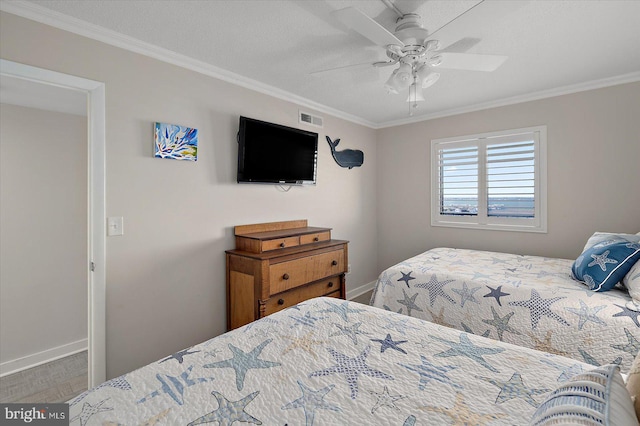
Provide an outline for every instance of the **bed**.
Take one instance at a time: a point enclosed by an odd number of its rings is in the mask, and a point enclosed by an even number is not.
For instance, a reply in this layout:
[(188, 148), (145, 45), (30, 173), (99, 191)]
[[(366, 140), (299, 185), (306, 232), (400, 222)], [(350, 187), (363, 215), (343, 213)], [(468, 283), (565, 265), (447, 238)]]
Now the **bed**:
[[(581, 375), (589, 374), (590, 365), (571, 359), (499, 342), (358, 303), (323, 297), (310, 300), (169, 356), (89, 390), (69, 402), (71, 425), (136, 425), (140, 424), (193, 425), (208, 423), (227, 425), (238, 423), (270, 425), (394, 425), (474, 424), (509, 425), (527, 424), (533, 415), (544, 420), (549, 405), (557, 406), (557, 387), (568, 386)], [(616, 419), (616, 425), (638, 425), (630, 398), (614, 366), (609, 366), (623, 397), (617, 396), (628, 419)]]
[(619, 363), (623, 372), (627, 372), (640, 347), (639, 313), (631, 308), (631, 297), (625, 289), (617, 287), (605, 292), (595, 292), (571, 277), (572, 260), (450, 248), (436, 248), (413, 257), (383, 271), (378, 278), (371, 301), (371, 305), (426, 320), (471, 333), (518, 345), (572, 358), (594, 365)]

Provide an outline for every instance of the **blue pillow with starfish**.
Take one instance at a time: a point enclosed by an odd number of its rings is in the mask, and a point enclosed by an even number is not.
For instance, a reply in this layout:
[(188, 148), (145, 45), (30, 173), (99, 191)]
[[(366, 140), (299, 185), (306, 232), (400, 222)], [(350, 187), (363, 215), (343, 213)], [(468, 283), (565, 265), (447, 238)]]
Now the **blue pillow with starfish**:
[(587, 249), (577, 258), (572, 267), (572, 272), (573, 278), (584, 283), (592, 290), (597, 292), (610, 290), (619, 282), (620, 282), (629, 271), (640, 258), (640, 244), (629, 241), (623, 238), (612, 237), (593, 246)]

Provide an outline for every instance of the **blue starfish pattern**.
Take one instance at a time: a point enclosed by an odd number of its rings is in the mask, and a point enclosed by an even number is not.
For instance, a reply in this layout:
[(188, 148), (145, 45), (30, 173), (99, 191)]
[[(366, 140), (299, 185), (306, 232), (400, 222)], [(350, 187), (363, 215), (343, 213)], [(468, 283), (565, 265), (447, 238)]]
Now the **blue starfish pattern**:
[(220, 393), (212, 390), (211, 394), (216, 398), (218, 405), (217, 409), (191, 422), (186, 426), (191, 426), (200, 424), (217, 422), (219, 426), (230, 426), (235, 422), (241, 422), (262, 425), (261, 421), (250, 415), (245, 410), (246, 406), (256, 398), (260, 392), (258, 391), (252, 393), (237, 401), (231, 401), (226, 398)]
[(575, 375), (583, 373), (584, 371), (582, 364), (575, 363), (569, 366), (563, 366), (555, 363), (543, 357), (540, 361), (553, 367), (560, 371), (561, 373), (557, 379), (558, 382), (564, 382), (570, 379)]
[(578, 327), (580, 331), (588, 320), (592, 322), (604, 326), (608, 324), (597, 316), (597, 312), (598, 312), (606, 307), (606, 305), (602, 305), (591, 308), (582, 300), (580, 300), (580, 308), (565, 307), (565, 311), (566, 310), (575, 314), (578, 315), (579, 319)]
[(537, 329), (538, 322), (542, 316), (547, 316), (567, 326), (571, 326), (568, 322), (550, 309), (550, 305), (566, 297), (555, 297), (547, 299), (542, 299), (536, 290), (532, 289), (530, 299), (525, 301), (517, 301), (509, 302), (509, 305), (514, 306), (519, 306), (527, 308), (530, 310), (532, 328)]
[(502, 292), (502, 285), (501, 285), (494, 289), (494, 288), (487, 285), (486, 287), (490, 288), (490, 293), (487, 294), (482, 297), (494, 297), (496, 300), (499, 306), (503, 306), (501, 304), (500, 297), (511, 295), (508, 293)]
[(417, 418), (413, 415), (409, 415), (403, 424), (403, 426), (415, 426)]
[[(245, 333), (249, 332), (254, 326), (259, 325), (265, 325), (268, 323), (276, 324), (279, 322), (278, 321), (271, 318), (267, 316), (268, 317), (261, 318), (265, 321), (259, 321), (261, 322), (254, 321), (246, 325), (242, 328)], [(294, 305), (294, 306), (290, 307), (290, 309), (294, 309), (294, 308), (299, 310), (299, 307)]]
[(330, 335), (335, 336), (344, 335), (348, 337), (353, 341), (354, 345), (358, 345), (357, 335), (360, 334), (365, 335), (370, 334), (359, 330), (359, 328), (362, 324), (362, 322), (358, 322), (360, 323), (355, 323), (351, 325), (345, 325), (343, 326), (339, 324), (333, 324), (341, 330)]
[(440, 296), (444, 298), (453, 304), (456, 302), (447, 294), (443, 291), (443, 287), (448, 284), (456, 280), (450, 280), (438, 281), (436, 274), (433, 274), (430, 279), (427, 283), (416, 284), (415, 287), (425, 288), (429, 291), (430, 306), (433, 307), (435, 301), (438, 296)]
[(407, 329), (417, 329), (417, 327), (410, 326), (408, 323), (410, 318), (403, 318), (395, 320), (391, 317), (386, 318), (387, 324), (382, 328), (394, 330), (404, 335)]
[(473, 277), (470, 279), (473, 281), (481, 279), (485, 279), (486, 280), (491, 279), (491, 276), (489, 275), (484, 274), (480, 272), (475, 272)]
[(437, 366), (431, 363), (424, 355), (420, 355), (421, 360), (421, 364), (412, 364), (408, 365), (404, 364), (398, 364), (413, 372), (418, 373), (419, 377), (418, 389), (422, 391), (426, 388), (427, 384), (432, 380), (445, 384), (447, 384), (457, 389), (461, 389), (462, 387), (447, 376), (448, 372), (457, 368), (457, 367), (448, 365), (442, 366)]
[(329, 305), (329, 308), (321, 311), (320, 312), (334, 313), (338, 315), (346, 322), (348, 322), (348, 313), (358, 313), (364, 311), (361, 309), (355, 309), (350, 307), (351, 302), (345, 301), (341, 303), (334, 303), (325, 301), (325, 303)]
[(536, 388), (530, 388), (524, 385), (521, 375), (516, 371), (507, 382), (485, 377), (475, 376), (478, 378), (492, 384), (500, 389), (500, 392), (497, 397), (495, 403), (499, 404), (510, 400), (516, 398), (522, 399), (530, 405), (537, 408), (540, 405), (532, 398), (534, 396), (546, 393), (551, 391), (550, 389)]
[(179, 405), (184, 405), (184, 390), (188, 387), (194, 386), (194, 385), (214, 380), (214, 377), (206, 378), (188, 378), (194, 366), (191, 366), (179, 376), (173, 376), (160, 374), (156, 374), (156, 379), (160, 382), (161, 387), (137, 401), (137, 404), (141, 404), (152, 398), (159, 396), (164, 393), (168, 395)]
[(471, 342), (466, 333), (460, 333), (460, 342), (453, 342), (434, 336), (430, 336), (434, 339), (450, 345), (450, 349), (446, 351), (436, 354), (437, 357), (445, 357), (462, 356), (467, 357), (493, 372), (498, 372), (498, 370), (493, 367), (483, 358), (486, 355), (492, 355), (503, 352), (505, 348), (493, 348), (476, 346)]
[(405, 398), (405, 396), (399, 394), (395, 395), (390, 394), (387, 386), (383, 386), (383, 392), (379, 393), (374, 391), (369, 391), (372, 395), (376, 395), (377, 399), (376, 404), (372, 407), (371, 412), (374, 415), (375, 411), (381, 407), (388, 407), (399, 411), (399, 409), (395, 404), (395, 402), (401, 399)]
[[(461, 326), (463, 330), (467, 333), (471, 334), (478, 335), (478, 333), (476, 333), (468, 326), (463, 322), (461, 322)], [(490, 330), (488, 329), (481, 335), (484, 337), (489, 337), (490, 333)]]
[(474, 298), (474, 293), (481, 288), (480, 286), (472, 288), (469, 288), (465, 282), (463, 282), (463, 289), (453, 289), (451, 290), (461, 296), (461, 307), (464, 307), (465, 301), (470, 301), (479, 304), (479, 302)]
[(158, 362), (158, 363), (162, 363), (170, 360), (173, 359), (177, 360), (180, 364), (182, 364), (186, 355), (192, 354), (200, 352), (201, 351), (189, 351), (190, 348), (188, 348), (173, 354), (166, 358)]
[(407, 274), (406, 275), (403, 271), (402, 273), (401, 271), (402, 277), (396, 281), (404, 281), (407, 287), (410, 288), (409, 282), (410, 280), (414, 280), (415, 278), (411, 276), (412, 271), (411, 271)]
[(82, 393), (72, 400), (68, 405), (73, 406), (90, 394), (102, 388), (107, 387), (111, 387), (123, 390), (131, 390), (132, 388), (130, 384), (126, 379), (126, 374), (121, 376), (120, 376), (102, 383), (99, 385)]
[(390, 272), (385, 271), (379, 279), (376, 286), (383, 294), (387, 286), (394, 287), (395, 287), (391, 279), (391, 274), (388, 273)]
[(294, 328), (295, 326), (300, 325), (310, 327), (314, 327), (316, 322), (321, 319), (324, 319), (325, 317), (314, 316), (314, 315), (310, 310), (304, 315), (296, 315), (298, 316), (289, 315), (289, 318), (293, 319), (294, 321), (290, 327), (290, 328)]
[(635, 357), (640, 349), (640, 343), (631, 333), (626, 327), (624, 330), (628, 343), (619, 345), (611, 345), (612, 348), (629, 353), (633, 357)]
[(370, 339), (376, 342), (381, 343), (381, 354), (387, 349), (393, 349), (402, 353), (407, 354), (405, 350), (399, 347), (400, 344), (408, 342), (406, 341), (408, 340), (394, 341), (389, 333), (387, 334), (384, 340), (380, 339)]
[(599, 255), (593, 254), (589, 255), (594, 259), (586, 266), (591, 267), (597, 265), (600, 267), (603, 272), (607, 270), (607, 264), (617, 264), (618, 261), (614, 259), (609, 259), (608, 256), (610, 254), (610, 250), (606, 250), (603, 254)]
[(318, 390), (314, 390), (306, 386), (299, 380), (297, 382), (299, 387), (302, 392), (302, 396), (297, 399), (282, 406), (281, 409), (292, 409), (301, 408), (304, 410), (306, 426), (313, 426), (315, 415), (317, 409), (324, 409), (337, 412), (341, 412), (341, 408), (337, 406), (324, 401), (324, 397), (336, 386), (332, 384)]
[(227, 345), (233, 354), (232, 358), (218, 362), (204, 365), (203, 368), (233, 368), (236, 375), (236, 384), (238, 391), (243, 390), (245, 376), (249, 369), (260, 369), (276, 367), (281, 365), (280, 363), (259, 359), (258, 357), (262, 351), (273, 339), (267, 339), (247, 353), (231, 344)]
[(371, 367), (366, 364), (366, 359), (371, 349), (369, 345), (360, 355), (352, 358), (338, 352), (331, 348), (326, 348), (334, 359), (336, 363), (334, 366), (311, 373), (308, 377), (321, 376), (327, 376), (333, 374), (343, 374), (350, 389), (350, 394), (352, 399), (356, 399), (358, 392), (358, 377), (362, 374), (375, 378), (379, 378), (387, 380), (393, 380), (393, 377)]
[[(602, 364), (594, 357), (590, 354), (584, 350), (578, 347), (578, 351), (581, 355), (585, 361), (587, 363), (596, 366), (601, 366)], [(616, 359), (611, 362), (611, 364), (615, 364), (619, 365), (622, 361), (622, 357), (617, 357)]]
[(407, 307), (407, 315), (411, 316), (411, 310), (414, 309), (419, 312), (423, 312), (423, 310), (415, 304), (415, 301), (419, 293), (415, 293), (413, 296), (409, 297), (403, 288), (403, 293), (404, 299), (398, 300), (396, 301), (399, 303)]
[(630, 309), (625, 306), (622, 306), (615, 304), (614, 305), (622, 309), (622, 311), (613, 315), (613, 317), (621, 317), (625, 316), (630, 318), (635, 324), (638, 327), (640, 327), (640, 323), (638, 319), (640, 312), (634, 311)]
[(69, 423), (79, 420), (81, 426), (86, 425), (89, 419), (94, 415), (100, 412), (113, 410), (113, 407), (102, 407), (108, 398), (99, 402), (95, 405), (92, 405), (88, 402), (84, 402), (82, 409), (80, 413), (69, 420)]
[(489, 325), (496, 327), (497, 333), (500, 341), (504, 340), (503, 339), (503, 334), (505, 331), (517, 335), (521, 335), (521, 333), (507, 324), (515, 312), (511, 312), (504, 316), (505, 317), (500, 317), (492, 305), (491, 307), (493, 318), (492, 320), (482, 319), (483, 322)]

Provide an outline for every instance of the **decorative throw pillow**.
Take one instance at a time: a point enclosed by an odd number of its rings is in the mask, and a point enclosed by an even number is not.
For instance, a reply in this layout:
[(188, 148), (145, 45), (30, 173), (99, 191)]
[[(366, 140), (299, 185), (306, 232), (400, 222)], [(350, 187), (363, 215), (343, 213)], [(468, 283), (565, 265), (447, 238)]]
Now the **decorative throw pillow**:
[(636, 416), (640, 419), (640, 351), (634, 360), (634, 361), (628, 374), (626, 385), (628, 391), (630, 395), (635, 408)]
[(632, 302), (634, 306), (633, 310), (640, 311), (640, 261), (637, 261), (633, 267), (628, 272), (623, 279), (623, 283), (633, 300)]
[(574, 278), (585, 283), (592, 291), (607, 291), (614, 287), (618, 282), (622, 280), (634, 265), (640, 258), (640, 244), (629, 241), (623, 238), (614, 237), (605, 240), (594, 245), (586, 250), (577, 258), (572, 267), (572, 274)]
[(626, 388), (617, 365), (609, 364), (576, 376), (558, 386), (538, 407), (530, 421), (530, 426), (571, 425), (582, 425), (589, 426), (593, 425), (626, 426), (637, 426), (638, 422), (629, 393)]
[(583, 252), (595, 245), (604, 241), (618, 238), (624, 239), (630, 242), (640, 243), (640, 233), (636, 234), (613, 233), (601, 232), (595, 232), (588, 240), (583, 248)]

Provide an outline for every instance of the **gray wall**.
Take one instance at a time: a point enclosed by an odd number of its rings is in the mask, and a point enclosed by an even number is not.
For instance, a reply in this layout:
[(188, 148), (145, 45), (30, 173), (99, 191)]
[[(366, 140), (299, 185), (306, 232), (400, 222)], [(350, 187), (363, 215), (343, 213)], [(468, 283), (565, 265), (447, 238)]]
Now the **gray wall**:
[[(439, 246), (478, 249), (565, 258), (577, 258), (589, 236), (596, 231), (637, 233), (640, 228), (640, 83), (627, 84), (486, 110), (380, 130), (378, 134), (378, 239), (385, 242), (379, 246), (379, 266), (381, 270), (417, 253)], [(547, 124), (548, 233), (544, 234), (430, 227), (430, 140), (493, 131)]]
[[(1, 54), (4, 59), (106, 82), (106, 146), (107, 216), (123, 216), (125, 236), (107, 238), (106, 314), (107, 376), (114, 377), (186, 347), (223, 333), (226, 329), (225, 250), (234, 248), (233, 225), (307, 218), (312, 226), (332, 227), (334, 238), (350, 240), (349, 257), (353, 272), (346, 277), (349, 290), (375, 280), (377, 272), (376, 191), (376, 147), (374, 130), (326, 115), (319, 141), (318, 182), (316, 187), (295, 187), (285, 193), (270, 185), (238, 185), (235, 181), (237, 148), (236, 137), (239, 116), (243, 115), (296, 127), (299, 106), (175, 66), (2, 12), (0, 19)], [(199, 128), (198, 162), (153, 159), (153, 124), (156, 120)], [(361, 168), (345, 169), (335, 165), (324, 137), (342, 138), (345, 147), (364, 150), (365, 162)]]
[(2, 104), (0, 112), (0, 364), (87, 338), (87, 128), (86, 117)]

